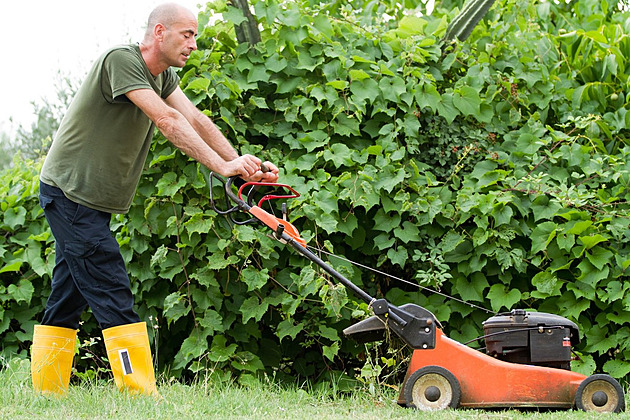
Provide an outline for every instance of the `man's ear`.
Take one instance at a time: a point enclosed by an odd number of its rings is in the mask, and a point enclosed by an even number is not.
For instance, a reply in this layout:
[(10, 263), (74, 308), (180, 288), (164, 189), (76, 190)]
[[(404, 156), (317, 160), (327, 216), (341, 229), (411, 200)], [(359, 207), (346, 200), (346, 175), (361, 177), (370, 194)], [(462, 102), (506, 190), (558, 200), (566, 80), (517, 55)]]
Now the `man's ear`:
[(167, 29), (163, 24), (159, 23), (157, 24), (156, 24), (153, 30), (153, 33), (156, 40), (162, 41), (165, 33)]

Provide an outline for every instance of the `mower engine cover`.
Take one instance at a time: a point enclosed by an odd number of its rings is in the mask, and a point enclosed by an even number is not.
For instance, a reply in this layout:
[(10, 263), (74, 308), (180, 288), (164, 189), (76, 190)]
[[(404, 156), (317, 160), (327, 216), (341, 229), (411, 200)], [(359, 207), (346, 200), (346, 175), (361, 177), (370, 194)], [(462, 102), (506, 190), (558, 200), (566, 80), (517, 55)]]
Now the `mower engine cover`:
[(528, 312), (519, 308), (506, 314), (501, 314), (491, 317), (483, 323), (484, 335), (487, 354), (502, 360), (515, 363), (536, 365), (570, 370), (571, 348), (579, 343), (579, 328), (575, 323), (561, 316), (546, 313)]

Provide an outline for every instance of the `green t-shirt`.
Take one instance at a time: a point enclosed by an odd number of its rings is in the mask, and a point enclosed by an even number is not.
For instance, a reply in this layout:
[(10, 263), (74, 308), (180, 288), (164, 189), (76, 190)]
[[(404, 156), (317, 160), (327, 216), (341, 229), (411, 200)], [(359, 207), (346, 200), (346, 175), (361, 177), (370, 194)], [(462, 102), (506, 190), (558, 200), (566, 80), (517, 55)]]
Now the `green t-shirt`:
[(59, 128), (43, 166), (41, 176), (43, 182), (60, 188), (70, 200), (94, 209), (112, 213), (125, 213), (129, 210), (150, 146), (154, 130), (153, 122), (125, 96), (127, 92), (138, 89), (151, 89), (164, 99), (178, 87), (179, 79), (172, 67), (155, 77), (151, 74), (143, 59), (138, 45), (125, 45), (110, 49), (97, 60), (73, 100)]

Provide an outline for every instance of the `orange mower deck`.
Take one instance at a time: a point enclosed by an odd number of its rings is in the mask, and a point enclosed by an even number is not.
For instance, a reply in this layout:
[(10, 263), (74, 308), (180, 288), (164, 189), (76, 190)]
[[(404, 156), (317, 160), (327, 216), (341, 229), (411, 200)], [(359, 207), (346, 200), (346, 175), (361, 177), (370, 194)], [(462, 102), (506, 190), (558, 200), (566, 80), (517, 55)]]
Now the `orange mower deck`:
[[(429, 366), (438, 366), (447, 370), (457, 379), (461, 392), (460, 407), (478, 408), (507, 407), (533, 407), (570, 408), (574, 405), (577, 388), (586, 376), (576, 372), (560, 369), (529, 365), (522, 365), (499, 360), (466, 346), (447, 337), (442, 331), (437, 329), (435, 348), (430, 350), (420, 349), (414, 351), (408, 369), (398, 402), (402, 405), (410, 405), (415, 402), (405, 398), (405, 387), (414, 386), (408, 381), (411, 375), (422, 368)], [(414, 394), (407, 389), (407, 395)]]

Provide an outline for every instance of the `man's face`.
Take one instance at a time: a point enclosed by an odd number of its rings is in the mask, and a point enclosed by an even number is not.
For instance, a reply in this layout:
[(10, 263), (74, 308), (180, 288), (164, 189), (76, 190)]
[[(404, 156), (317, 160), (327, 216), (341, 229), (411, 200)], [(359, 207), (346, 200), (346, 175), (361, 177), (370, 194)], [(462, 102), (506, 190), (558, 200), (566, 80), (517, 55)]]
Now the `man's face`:
[(197, 49), (196, 41), (197, 29), (197, 21), (195, 17), (186, 15), (180, 19), (165, 30), (162, 47), (162, 52), (167, 63), (171, 66), (182, 68), (184, 66), (191, 52)]

